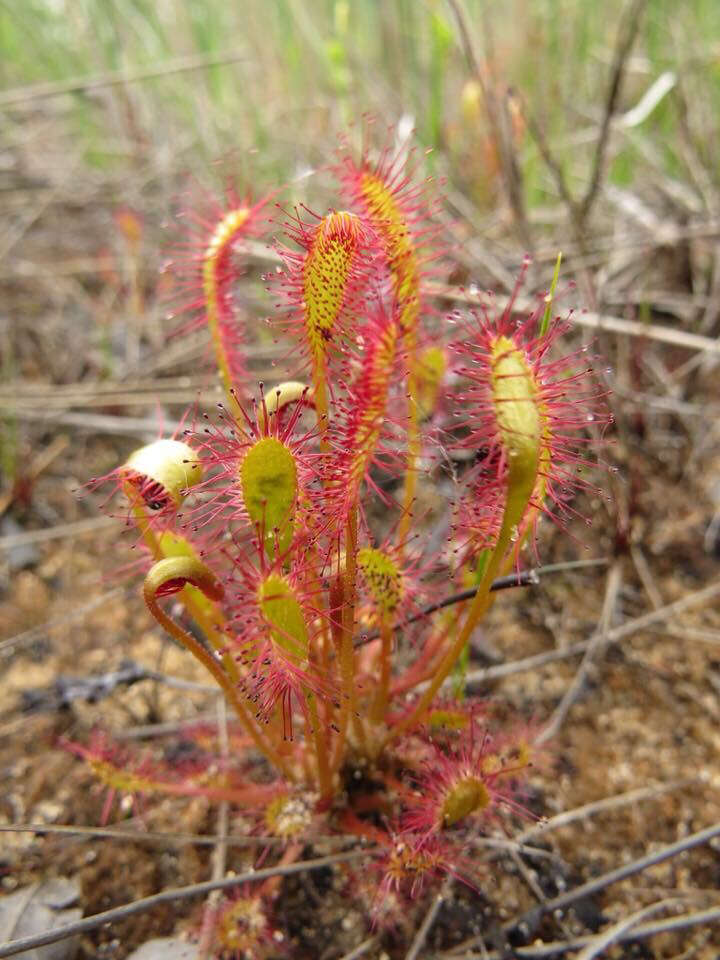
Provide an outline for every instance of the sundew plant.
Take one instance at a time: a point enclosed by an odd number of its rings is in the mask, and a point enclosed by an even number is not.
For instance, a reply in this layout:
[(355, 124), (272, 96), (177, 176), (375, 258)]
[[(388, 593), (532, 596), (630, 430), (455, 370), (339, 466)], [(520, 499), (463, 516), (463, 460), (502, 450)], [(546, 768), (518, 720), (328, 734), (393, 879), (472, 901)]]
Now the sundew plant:
[[(594, 446), (609, 418), (584, 350), (562, 351), (569, 322), (553, 316), (551, 293), (538, 298), (536, 309), (522, 315), (514, 304), (443, 315), (431, 278), (453, 259), (434, 224), (439, 198), (434, 183), (419, 178), (413, 155), (343, 148), (333, 171), (339, 194), (337, 209), (280, 213), (277, 204), (231, 194), (180, 243), (190, 324), (207, 324), (225, 400), (197, 425), (138, 449), (111, 475), (146, 557), (143, 594), (150, 616), (201, 665), (223, 693), (235, 717), (229, 760), (222, 766), (148, 764), (98, 738), (80, 750), (111, 790), (207, 797), (236, 804), (251, 831), (280, 839), (289, 863), (319, 834), (365, 837), (370, 863), (344, 865), (344, 877), (376, 925), (398, 923), (407, 901), (435, 878), (451, 873), (473, 885), (481, 882), (467, 857), (468, 837), (529, 814), (523, 804), (523, 784), (537, 752), (527, 723), (495, 728), (488, 705), (464, 694), (462, 672), (473, 633), (491, 608), (498, 578), (513, 576), (540, 550), (538, 522), (544, 517), (563, 528), (581, 514), (577, 494), (593, 486)], [(236, 297), (246, 248), (283, 230), (273, 241), (282, 265), (266, 278), (275, 306), (269, 328), (287, 346), (278, 383), (251, 382), (244, 356), (245, 325)], [(218, 955), (261, 956), (270, 949), (273, 903), (278, 888), (266, 886), (223, 901), (214, 939)], [(444, 469), (456, 485), (453, 503), (422, 496)]]

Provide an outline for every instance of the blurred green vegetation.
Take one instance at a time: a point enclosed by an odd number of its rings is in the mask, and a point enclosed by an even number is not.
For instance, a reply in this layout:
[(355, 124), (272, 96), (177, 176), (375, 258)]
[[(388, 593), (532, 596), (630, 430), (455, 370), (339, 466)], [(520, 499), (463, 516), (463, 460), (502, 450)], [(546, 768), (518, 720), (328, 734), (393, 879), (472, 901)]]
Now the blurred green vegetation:
[[(380, 123), (394, 124), (408, 114), (422, 146), (440, 148), (445, 172), (483, 208), (492, 201), (495, 155), (482, 106), (473, 89), (452, 9), (444, 0), (202, 0), (6, 0), (0, 6), (0, 82), (4, 89), (123, 71), (130, 80), (28, 102), (59, 116), (88, 162), (104, 171), (151, 156), (206, 176), (212, 160), (231, 153), (240, 178), (271, 183), (288, 180), (328, 160), (339, 135), (368, 112)], [(572, 186), (585, 181), (608, 83), (622, 0), (509, 0), (504, 4), (466, 0), (472, 39), (485, 66), (486, 81), (498, 90), (513, 89), (541, 126)], [(634, 180), (638, 159), (655, 164), (668, 176), (682, 176), (686, 162), (681, 143), (694, 133), (684, 128), (684, 101), (699, 102), (707, 118), (720, 117), (720, 3), (716, 0), (649, 0), (638, 40), (628, 61), (620, 109), (631, 109), (665, 70), (681, 71), (683, 96), (666, 95), (641, 124), (629, 130), (613, 153), (610, 175), (620, 185)], [(529, 207), (555, 199), (553, 181), (521, 123), (515, 137)], [(189, 55), (206, 59), (204, 65), (149, 78), (144, 75)], [(15, 103), (4, 123), (19, 122)], [(231, 53), (237, 59), (213, 63)]]

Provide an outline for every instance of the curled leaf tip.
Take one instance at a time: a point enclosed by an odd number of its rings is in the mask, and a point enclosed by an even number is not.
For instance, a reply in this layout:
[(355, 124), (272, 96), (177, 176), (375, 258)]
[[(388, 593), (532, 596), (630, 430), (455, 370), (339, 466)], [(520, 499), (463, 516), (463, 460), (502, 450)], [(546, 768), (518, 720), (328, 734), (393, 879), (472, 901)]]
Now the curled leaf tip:
[(138, 490), (143, 499), (151, 509), (159, 509), (171, 504), (177, 507), (181, 504), (186, 491), (201, 480), (204, 474), (196, 453), (189, 445), (175, 439), (161, 439), (140, 448), (132, 453), (122, 468), (122, 472), (129, 483)]
[(290, 404), (295, 403), (301, 399), (304, 395), (308, 403), (312, 403), (313, 395), (313, 390), (300, 381), (284, 381), (271, 390), (265, 397), (265, 403), (268, 414), (274, 414)]
[(174, 556), (165, 558), (155, 563), (145, 577), (143, 589), (146, 600), (153, 601), (157, 598), (177, 593), (188, 584), (198, 588), (211, 600), (220, 600), (224, 593), (222, 585), (208, 567), (196, 558), (188, 556)]

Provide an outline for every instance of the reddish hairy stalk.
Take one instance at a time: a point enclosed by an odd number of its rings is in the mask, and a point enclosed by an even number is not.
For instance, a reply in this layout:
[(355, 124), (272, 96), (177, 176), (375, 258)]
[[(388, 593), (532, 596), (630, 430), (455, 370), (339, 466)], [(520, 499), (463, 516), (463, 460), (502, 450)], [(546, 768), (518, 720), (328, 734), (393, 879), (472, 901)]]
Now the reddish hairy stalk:
[(376, 237), (368, 225), (353, 213), (332, 211), (322, 218), (306, 209), (315, 222), (304, 222), (299, 214), (285, 224), (288, 236), (301, 248), (300, 252), (279, 248), (287, 267), (282, 281), (290, 306), (290, 316), (284, 323), (299, 343), (311, 366), (315, 407), (319, 429), (325, 434), (328, 428), (328, 394), (327, 371), (328, 361), (342, 350), (347, 336), (357, 325), (357, 319), (363, 307), (363, 296), (369, 284), (374, 257), (378, 249)]
[(206, 324), (211, 335), (216, 365), (231, 409), (237, 409), (233, 389), (244, 387), (247, 377), (243, 348), (245, 336), (238, 314), (235, 286), (244, 269), (238, 261), (242, 243), (258, 235), (262, 226), (262, 213), (266, 198), (254, 205), (233, 190), (228, 190), (224, 203), (215, 205), (206, 215), (187, 214), (186, 218), (194, 227), (196, 235), (177, 259), (182, 288), (193, 298), (180, 309), (192, 313), (192, 319), (175, 333), (182, 333)]
[(389, 401), (398, 376), (399, 364), (399, 327), (378, 303), (362, 331), (362, 345), (356, 354), (350, 356), (346, 365), (349, 378), (357, 365), (359, 370), (347, 387), (347, 395), (337, 401), (337, 422), (331, 436), (332, 452), (330, 466), (341, 515), (348, 516), (357, 503), (363, 481), (367, 480), (377, 493), (377, 488), (369, 478), (370, 467), (379, 462), (379, 444), (389, 425), (399, 419), (389, 407)]
[(345, 518), (345, 567), (342, 577), (342, 638), (340, 642), (339, 654), (344, 693), (344, 701), (340, 721), (340, 741), (336, 749), (334, 765), (338, 767), (350, 715), (360, 741), (364, 743), (367, 739), (362, 720), (357, 713), (356, 670), (353, 640), (355, 622), (357, 530), (358, 499), (363, 480), (367, 479), (385, 425), (389, 394), (396, 366), (399, 329), (393, 317), (389, 317), (378, 304), (378, 309), (363, 329), (363, 352), (358, 356), (361, 364), (359, 372), (349, 389), (347, 397), (337, 403), (341, 422), (331, 438), (333, 448), (331, 459), (332, 480), (330, 486), (337, 504), (338, 516)]
[(237, 692), (235, 684), (225, 673), (220, 663), (193, 637), (167, 616), (158, 603), (158, 597), (171, 595), (178, 592), (187, 584), (195, 586), (213, 601), (221, 598), (223, 589), (208, 568), (197, 561), (183, 557), (160, 560), (147, 575), (143, 589), (143, 595), (149, 611), (156, 621), (197, 659), (213, 677), (225, 694), (243, 727), (253, 740), (257, 748), (291, 781), (295, 780), (294, 773), (287, 763), (267, 741), (252, 721)]
[[(523, 413), (534, 407), (539, 412), (535, 477), (526, 508), (514, 530), (510, 532), (516, 558), (524, 538), (532, 534), (541, 512), (561, 527), (575, 517), (589, 524), (589, 518), (580, 516), (571, 504), (578, 491), (585, 490), (595, 496), (607, 497), (604, 490), (584, 477), (597, 469), (597, 462), (591, 455), (596, 429), (605, 430), (612, 422), (591, 366), (586, 362), (587, 346), (560, 358), (551, 356), (556, 343), (570, 328), (569, 322), (558, 320), (549, 324), (544, 334), (539, 333), (545, 302), (540, 300), (535, 310), (518, 326), (513, 316), (513, 300), (522, 282), (524, 274), (518, 280), (513, 298), (501, 315), (493, 316), (488, 309), (472, 315), (454, 349), (459, 361), (455, 370), (468, 384), (457, 396), (465, 412), (459, 423), (468, 431), (462, 447), (482, 452), (483, 458), (469, 477), (467, 494), (460, 500), (458, 527), (464, 531), (467, 556), (495, 546), (501, 531), (502, 518), (512, 471), (512, 457), (508, 455), (508, 436), (522, 441)], [(525, 375), (530, 387), (527, 397), (513, 397), (513, 383), (520, 383)], [(512, 411), (514, 405), (521, 415), (517, 423), (503, 422), (505, 408)], [(507, 396), (498, 398), (505, 383)]]
[(351, 719), (358, 739), (362, 745), (368, 744), (364, 723), (357, 709), (358, 703), (356, 684), (356, 657), (353, 644), (355, 617), (357, 562), (357, 506), (350, 508), (346, 523), (345, 536), (344, 569), (340, 569), (340, 556), (338, 552), (337, 563), (338, 569), (334, 580), (333, 598), (340, 615), (340, 623), (333, 631), (339, 663), (343, 694), (338, 727), (338, 738), (332, 763), (332, 771), (337, 773), (343, 762), (349, 726)]
[(61, 746), (86, 761), (96, 778), (108, 787), (108, 795), (104, 804), (102, 823), (107, 822), (113, 801), (118, 793), (135, 797), (158, 796), (199, 797), (212, 802), (228, 802), (249, 806), (269, 804), (277, 798), (283, 788), (277, 784), (251, 784), (238, 777), (236, 772), (220, 769), (209, 777), (206, 767), (190, 768), (174, 765), (171, 769), (146, 751), (136, 755), (125, 746), (114, 743), (102, 731), (94, 730), (87, 746), (62, 739)]
[(592, 373), (590, 368), (575, 370), (577, 355), (553, 361), (548, 359), (548, 352), (564, 326), (556, 324), (538, 336), (539, 310), (518, 328), (511, 319), (512, 302), (501, 317), (491, 320), (486, 314), (470, 328), (468, 337), (457, 348), (462, 355), (471, 357), (472, 363), (459, 369), (471, 386), (459, 396), (471, 411), (466, 423), (469, 432), (465, 444), (477, 449), (484, 444), (493, 473), (474, 492), (480, 503), (480, 515), (486, 523), (470, 535), (481, 533), (487, 539), (469, 543), (469, 558), (486, 550), (479, 586), (460, 631), (441, 660), (430, 683), (414, 710), (389, 731), (384, 744), (404, 732), (420, 719), (459, 658), (473, 630), (491, 603), (491, 586), (509, 552), (517, 556), (517, 546), (549, 498), (552, 506), (563, 514), (576, 511), (565, 502), (573, 487), (589, 487), (595, 492), (603, 493), (575, 475), (578, 467), (588, 468), (594, 465), (582, 451), (592, 440), (586, 435), (587, 424), (610, 419), (599, 406), (600, 394), (594, 385), (582, 386)]
[(284, 738), (293, 740), (293, 714), (295, 707), (301, 709), (307, 729), (320, 733), (321, 729), (316, 707), (317, 700), (334, 702), (337, 696), (331, 677), (325, 677), (309, 655), (317, 638), (323, 634), (325, 627), (320, 621), (322, 610), (318, 609), (316, 595), (304, 586), (307, 570), (298, 560), (286, 570), (287, 558), (282, 557), (271, 563), (261, 560), (258, 566), (248, 560), (237, 562), (232, 581), (227, 585), (231, 652), (245, 669), (239, 687), (255, 706), (257, 720), (267, 722), (278, 707), (282, 721)]
[(334, 170), (345, 193), (359, 209), (380, 238), (388, 268), (393, 296), (401, 329), (413, 345), (420, 317), (425, 308), (422, 296), (421, 283), (428, 262), (438, 256), (437, 252), (430, 254), (428, 250), (432, 236), (437, 231), (427, 223), (437, 202), (427, 197), (429, 179), (418, 185), (414, 178), (417, 170), (407, 161), (403, 150), (395, 152), (386, 146), (375, 163), (371, 160), (369, 151), (366, 147), (357, 162), (348, 148), (343, 152)]
[[(187, 537), (172, 534), (172, 522), (191, 488), (202, 482), (203, 470), (196, 449), (174, 437), (157, 440), (134, 451), (123, 465), (104, 478), (92, 481), (93, 487), (112, 480), (123, 491), (130, 507), (130, 514), (152, 559), (158, 561), (170, 556), (189, 556), (199, 559), (199, 554)], [(224, 646), (223, 626), (224, 618), (217, 604), (192, 586), (186, 585), (181, 592), (181, 600), (197, 625), (214, 648), (222, 653)], [(231, 677), (236, 678), (235, 664), (226, 657), (223, 664)]]
[(370, 669), (369, 680), (375, 687), (370, 713), (372, 723), (378, 725), (383, 723), (389, 699), (392, 667), (393, 633), (396, 622), (405, 620), (416, 607), (417, 598), (421, 588), (419, 584), (418, 560), (413, 564), (402, 564), (400, 545), (394, 547), (389, 539), (379, 548), (365, 546), (357, 552), (357, 563), (359, 572), (360, 622), (376, 624), (380, 637), (379, 649)]
[(407, 385), (408, 399), (407, 457), (403, 506), (399, 534), (401, 541), (407, 536), (415, 494), (417, 465), (421, 447), (419, 423), (419, 376), (417, 351), (419, 321), (426, 307), (422, 294), (421, 284), (429, 257), (423, 248), (427, 246), (430, 232), (427, 223), (432, 204), (428, 203), (426, 182), (420, 186), (413, 182), (414, 169), (410, 168), (402, 151), (394, 154), (386, 147), (375, 164), (371, 162), (368, 151), (364, 150), (358, 164), (348, 151), (342, 157), (336, 171), (343, 187), (367, 219), (381, 240), (389, 275), (394, 304), (393, 308), (403, 339), (403, 345), (408, 357)]
[(449, 613), (444, 614), (441, 624), (435, 627), (426, 640), (421, 652), (406, 672), (396, 679), (391, 688), (392, 696), (407, 692), (420, 684), (432, 678), (435, 672), (435, 661), (442, 652), (444, 644), (457, 628), (461, 615), (461, 609), (457, 608)]

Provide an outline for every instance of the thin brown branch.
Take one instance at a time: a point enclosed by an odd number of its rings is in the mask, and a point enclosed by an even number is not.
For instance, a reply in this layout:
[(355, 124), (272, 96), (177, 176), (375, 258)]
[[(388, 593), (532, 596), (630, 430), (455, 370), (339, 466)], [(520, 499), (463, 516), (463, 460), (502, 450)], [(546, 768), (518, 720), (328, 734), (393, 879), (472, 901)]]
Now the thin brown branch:
[(524, 914), (507, 924), (506, 930), (533, 929), (541, 917), (545, 914), (564, 909), (582, 899), (600, 891), (611, 885), (645, 870), (693, 848), (706, 843), (720, 835), (720, 822), (706, 828), (661, 849), (608, 872), (554, 898)]
[[(629, 320), (611, 315), (579, 311), (572, 314), (572, 322), (578, 326), (594, 330), (621, 334), (627, 336), (651, 340), (706, 353), (720, 355), (720, 340), (709, 337), (691, 333), (675, 328)], [(424, 290), (429, 295), (467, 304), (471, 306), (487, 305), (499, 310), (505, 309), (509, 303), (509, 298), (500, 296), (492, 298), (492, 303), (483, 292), (471, 293), (466, 290), (437, 283), (426, 283)], [(532, 311), (537, 304), (528, 298), (519, 297), (514, 300), (513, 313), (524, 314)]]
[(0, 550), (9, 550), (20, 546), (48, 541), (55, 539), (71, 538), (95, 532), (116, 525), (116, 521), (109, 517), (102, 516), (88, 518), (47, 528), (9, 535), (0, 539)]
[(536, 739), (536, 743), (540, 745), (557, 735), (571, 708), (581, 695), (599, 654), (607, 644), (607, 638), (621, 585), (621, 566), (617, 561), (609, 571), (606, 584), (606, 591), (600, 621), (600, 628), (593, 637), (584, 654), (581, 662), (570, 685), (565, 692), (547, 724)]
[(473, 837), (468, 839), (468, 845), (478, 849), (483, 849), (491, 851), (488, 860), (511, 853), (520, 854), (538, 859), (544, 859), (562, 862), (562, 858), (557, 854), (544, 848), (523, 844), (515, 840), (510, 840), (497, 837)]
[(578, 207), (577, 202), (573, 196), (561, 165), (556, 158), (551, 148), (543, 130), (534, 115), (530, 110), (527, 102), (523, 99), (521, 103), (524, 118), (528, 131), (533, 139), (555, 183), (556, 189), (566, 208), (571, 220), (577, 224), (578, 218)]
[[(228, 844), (229, 804), (227, 800), (222, 800), (218, 806), (217, 839), (212, 859), (212, 880), (220, 880), (226, 872)], [(221, 898), (221, 891), (216, 889), (208, 895), (204, 913), (201, 934), (198, 945), (198, 957), (202, 960), (208, 960), (212, 952), (216, 929), (217, 913)], [(218, 697), (217, 706), (217, 727), (219, 754), (226, 765), (229, 754), (229, 741), (226, 703), (223, 697)]]
[(348, 953), (344, 954), (339, 960), (358, 960), (366, 955), (368, 951), (374, 947), (378, 942), (379, 936), (376, 934), (361, 942), (360, 944)]
[(154, 908), (159, 905), (181, 899), (203, 896), (214, 890), (229, 889), (240, 884), (254, 882), (277, 876), (288, 876), (306, 871), (316, 870), (373, 855), (371, 850), (355, 850), (291, 864), (248, 871), (234, 876), (166, 890), (159, 893), (42, 933), (14, 940), (0, 946), (0, 958), (8, 957), (93, 930), (99, 927)]
[(622, 16), (617, 36), (610, 79), (599, 136), (594, 154), (591, 174), (586, 192), (578, 207), (578, 217), (581, 224), (586, 221), (597, 196), (605, 170), (605, 164), (612, 119), (616, 112), (628, 59), (638, 33), (647, 0), (630, 0)]
[[(720, 907), (712, 907), (706, 910), (700, 911), (642, 925), (623, 933), (616, 943), (626, 943), (637, 942), (660, 934), (676, 932), (695, 926), (715, 924), (720, 922)], [(581, 936), (568, 941), (555, 941), (524, 947), (514, 947), (514, 955), (520, 960), (542, 960), (542, 958), (561, 955), (588, 945), (596, 938), (592, 936)], [(496, 951), (479, 953), (460, 953), (456, 951), (442, 955), (455, 960), (500, 960), (506, 954), (501, 954)]]
[(633, 805), (647, 799), (652, 799), (664, 793), (698, 784), (699, 780), (695, 778), (685, 778), (662, 784), (640, 788), (600, 799), (563, 812), (549, 819), (533, 825), (514, 837), (514, 841), (521, 844), (532, 837), (543, 836), (548, 832), (567, 826), (579, 820), (601, 813), (624, 806)]
[[(687, 595), (672, 603), (643, 615), (609, 631), (606, 638), (608, 644), (617, 643), (633, 634), (670, 618), (693, 607), (706, 604), (720, 593), (720, 580), (703, 589)], [(595, 634), (588, 639), (568, 646), (560, 650), (553, 650), (540, 654), (471, 672), (466, 679), (467, 684), (475, 684), (539, 668), (553, 662), (566, 659), (585, 652), (597, 635)]]
[[(486, 74), (488, 70), (487, 58), (481, 58), (476, 51), (466, 10), (461, 0), (447, 0), (455, 18), (462, 47), (470, 70), (481, 89), (493, 137), (499, 152), (501, 172), (509, 206), (513, 214), (522, 241), (528, 251), (532, 250), (532, 240), (525, 205), (522, 171), (512, 142), (511, 125), (508, 109), (508, 90), (503, 98), (499, 98), (493, 83), (488, 83)], [(487, 39), (491, 37), (490, 23), (483, 9), (483, 31)]]
[(247, 51), (232, 50), (219, 53), (207, 54), (195, 54), (170, 59), (156, 66), (130, 71), (126, 70), (103, 73), (87, 77), (77, 77), (58, 82), (50, 82), (15, 88), (0, 93), (0, 107), (16, 106), (40, 99), (46, 99), (70, 93), (86, 93), (112, 86), (123, 85), (195, 70), (203, 69), (239, 61), (247, 57)]
[[(55, 412), (49, 413), (40, 409), (32, 409), (17, 407), (13, 411), (13, 417), (20, 420), (38, 421), (43, 423), (74, 428), (82, 432), (97, 434), (122, 435), (140, 439), (147, 443), (158, 437), (158, 418), (140, 418), (76, 412)], [(175, 430), (183, 424), (166, 418), (162, 424), (168, 432)]]
[(427, 937), (437, 917), (439, 911), (444, 902), (448, 899), (452, 888), (452, 877), (449, 877), (444, 883), (441, 890), (434, 896), (430, 906), (418, 930), (406, 955), (405, 960), (417, 960), (418, 957), (427, 939)]
[(637, 911), (613, 924), (601, 933), (582, 949), (581, 953), (577, 955), (577, 960), (595, 960), (605, 949), (619, 941), (623, 934), (635, 927), (643, 920), (672, 906), (677, 905), (683, 901), (676, 896), (662, 900)]
[[(558, 572), (606, 565), (608, 561), (604, 558), (600, 558), (547, 565), (497, 578), (493, 581), (490, 590), (494, 592), (537, 584), (541, 576)], [(393, 630), (399, 630), (423, 619), (437, 611), (473, 598), (477, 591), (478, 587), (472, 587), (448, 596), (441, 600), (423, 607), (420, 611), (395, 625)], [(354, 646), (358, 647), (377, 639), (380, 635), (377, 629), (354, 639)]]
[(190, 716), (181, 717), (175, 720), (164, 722), (137, 725), (125, 728), (120, 728), (113, 731), (114, 738), (120, 741), (125, 740), (129, 741), (151, 739), (155, 737), (171, 735), (201, 723), (206, 723), (212, 725), (215, 721), (215, 711), (200, 711)]
[[(33, 823), (22, 824), (0, 824), (0, 833), (32, 833), (42, 836), (46, 834), (55, 834), (79, 837), (94, 837), (111, 840), (121, 840), (127, 843), (154, 843), (167, 846), (185, 846), (189, 845), (214, 846), (218, 843), (218, 836), (195, 834), (155, 832), (142, 830), (134, 831), (126, 827), (119, 828)], [(287, 846), (286, 839), (277, 837), (260, 835), (244, 836), (227, 835), (226, 840), (227, 846), (238, 847), (273, 846), (283, 848)], [(324, 844), (331, 843), (351, 843), (357, 839), (354, 835), (316, 835), (313, 839)]]
[(86, 604), (73, 607), (64, 614), (10, 637), (0, 640), (0, 654), (12, 649), (30, 644), (43, 637), (48, 633), (66, 626), (83, 618), (93, 610), (131, 592), (130, 588), (118, 587), (96, 597)]
[(521, 98), (521, 107), (527, 128), (537, 147), (555, 183), (556, 188), (565, 207), (574, 241), (580, 255), (575, 262), (583, 293), (587, 303), (595, 309), (597, 308), (597, 297), (592, 275), (587, 265), (588, 249), (588, 240), (583, 229), (578, 203), (573, 196), (561, 165), (554, 155), (540, 125), (530, 110), (526, 102)]
[[(520, 877), (531, 892), (540, 906), (544, 908), (547, 903), (547, 898), (533, 871), (529, 869), (520, 855), (516, 850), (510, 850), (509, 854)], [(571, 936), (571, 932), (562, 916), (557, 916), (556, 921), (562, 932), (567, 937)]]

